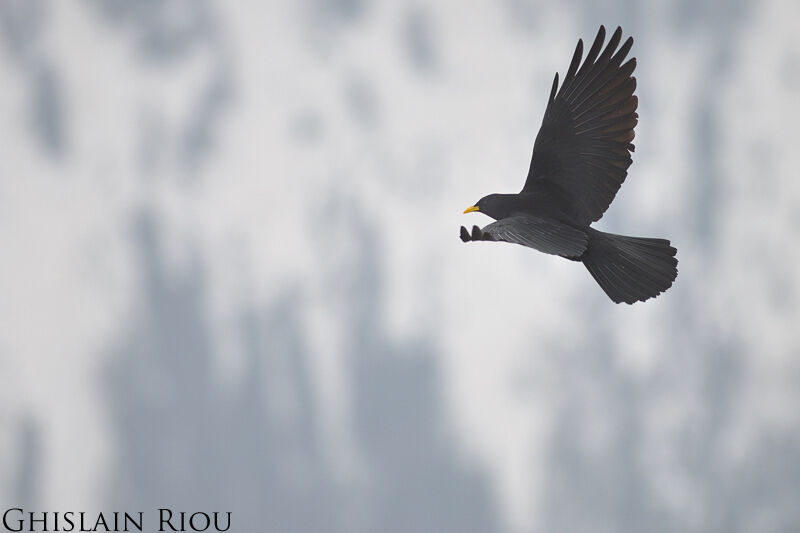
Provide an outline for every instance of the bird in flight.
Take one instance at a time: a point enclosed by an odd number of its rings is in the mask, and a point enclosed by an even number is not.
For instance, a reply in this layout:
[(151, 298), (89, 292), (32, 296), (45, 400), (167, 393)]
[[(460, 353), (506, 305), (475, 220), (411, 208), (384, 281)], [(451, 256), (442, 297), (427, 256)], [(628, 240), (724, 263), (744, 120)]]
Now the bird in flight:
[(598, 284), (614, 302), (630, 304), (657, 296), (671, 286), (677, 275), (676, 249), (665, 239), (632, 237), (612, 234), (593, 229), (590, 225), (602, 217), (625, 179), (632, 160), (634, 128), (638, 122), (636, 80), (632, 75), (637, 59), (625, 60), (634, 42), (631, 36), (618, 48), (623, 31), (618, 27), (604, 48), (605, 29), (602, 25), (583, 63), (583, 41), (579, 40), (561, 87), (556, 73), (542, 124), (534, 143), (532, 159), (524, 187), (519, 194), (489, 194), (463, 212), (480, 212), (496, 220), (483, 228), (474, 225), (471, 233), (461, 226), (461, 241), (500, 241), (514, 243), (583, 263)]

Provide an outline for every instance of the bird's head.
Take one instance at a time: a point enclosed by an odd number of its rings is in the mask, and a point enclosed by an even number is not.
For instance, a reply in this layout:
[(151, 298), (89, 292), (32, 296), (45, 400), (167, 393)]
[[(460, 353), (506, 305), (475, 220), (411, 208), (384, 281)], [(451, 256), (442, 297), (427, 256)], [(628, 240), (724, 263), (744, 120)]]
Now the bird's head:
[(498, 220), (510, 216), (515, 205), (514, 198), (518, 195), (508, 194), (491, 194), (482, 198), (474, 205), (466, 209), (463, 213), (479, 212)]

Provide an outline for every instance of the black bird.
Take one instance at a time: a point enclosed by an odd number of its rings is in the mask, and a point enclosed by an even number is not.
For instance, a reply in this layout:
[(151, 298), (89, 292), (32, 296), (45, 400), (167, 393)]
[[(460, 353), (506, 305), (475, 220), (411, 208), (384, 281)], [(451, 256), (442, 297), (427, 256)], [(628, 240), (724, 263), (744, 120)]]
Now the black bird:
[(606, 294), (616, 303), (643, 301), (656, 296), (670, 287), (677, 275), (676, 249), (665, 239), (631, 237), (601, 232), (589, 226), (602, 217), (625, 179), (632, 160), (634, 128), (638, 122), (636, 80), (632, 75), (636, 65), (635, 57), (623, 63), (633, 44), (631, 36), (617, 50), (623, 31), (618, 27), (603, 50), (605, 29), (602, 25), (582, 65), (583, 43), (580, 39), (561, 87), (556, 73), (543, 121), (535, 141), (529, 172), (523, 188), (519, 194), (489, 194), (463, 212), (479, 211), (497, 220), (481, 229), (474, 225), (471, 233), (461, 226), (461, 238), (464, 242), (481, 240), (512, 242), (583, 263)]

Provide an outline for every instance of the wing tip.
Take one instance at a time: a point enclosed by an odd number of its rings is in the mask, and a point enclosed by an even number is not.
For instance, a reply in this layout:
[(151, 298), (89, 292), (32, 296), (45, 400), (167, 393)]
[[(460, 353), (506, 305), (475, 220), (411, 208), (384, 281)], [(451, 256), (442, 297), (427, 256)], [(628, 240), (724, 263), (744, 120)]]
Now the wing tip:
[(551, 102), (555, 99), (558, 87), (559, 77), (559, 76), (558, 72), (556, 72), (552, 86), (550, 95), (549, 100), (549, 102)]

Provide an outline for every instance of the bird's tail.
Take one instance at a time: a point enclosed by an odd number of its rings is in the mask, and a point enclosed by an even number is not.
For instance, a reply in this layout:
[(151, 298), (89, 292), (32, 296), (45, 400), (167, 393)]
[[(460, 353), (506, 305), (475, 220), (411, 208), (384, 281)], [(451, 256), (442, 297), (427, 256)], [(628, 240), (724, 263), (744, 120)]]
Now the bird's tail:
[(603, 290), (616, 303), (624, 302), (631, 304), (637, 301), (643, 301), (656, 296), (670, 287), (677, 276), (677, 266), (676, 249), (670, 245), (670, 241), (663, 239), (630, 237), (601, 232), (590, 228), (589, 239), (587, 249), (580, 259)]

